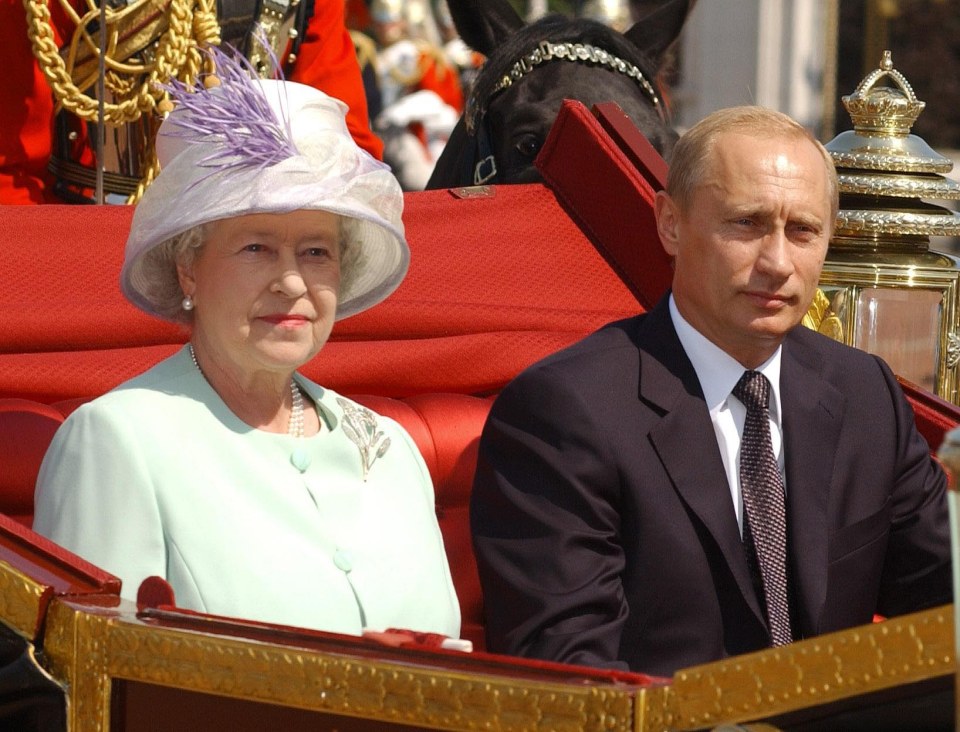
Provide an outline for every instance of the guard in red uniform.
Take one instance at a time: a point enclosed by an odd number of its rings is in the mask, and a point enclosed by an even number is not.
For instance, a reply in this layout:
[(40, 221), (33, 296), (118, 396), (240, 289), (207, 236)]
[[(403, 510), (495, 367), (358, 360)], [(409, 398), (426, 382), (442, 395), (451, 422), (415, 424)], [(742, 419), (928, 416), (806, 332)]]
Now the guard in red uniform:
[(463, 108), (464, 100), (457, 67), (449, 60), (440, 44), (440, 37), (429, 4), (421, 0), (373, 0), (370, 10), (373, 31), (380, 48), (376, 61), (379, 93), (383, 108), (374, 121), (374, 127), (385, 141), (384, 160), (391, 165), (404, 190), (422, 190), (428, 181), (437, 160)]
[[(63, 202), (54, 190), (54, 176), (48, 171), (53, 145), (54, 100), (46, 80), (32, 52), (23, 5), (19, 0), (0, 0), (0, 68), (4, 69), (4, 82), (0, 87), (0, 204), (30, 204)], [(308, 21), (289, 75), (291, 79), (313, 86), (345, 102), (349, 108), (347, 119), (348, 128), (358, 144), (377, 158), (382, 160), (383, 144), (371, 130), (365, 95), (353, 45), (345, 25), (343, 3), (318, 0)], [(58, 2), (50, 2), (51, 24), (57, 44), (62, 47), (68, 41), (76, 28)], [(70, 143), (72, 160), (92, 166), (93, 153), (82, 137)]]

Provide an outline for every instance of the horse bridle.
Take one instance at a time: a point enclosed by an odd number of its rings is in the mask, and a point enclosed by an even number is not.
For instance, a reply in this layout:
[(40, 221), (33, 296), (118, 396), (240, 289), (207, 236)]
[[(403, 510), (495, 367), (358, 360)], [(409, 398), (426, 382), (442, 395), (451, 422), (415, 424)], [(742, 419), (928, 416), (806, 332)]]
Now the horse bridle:
[(559, 43), (543, 40), (534, 50), (518, 59), (494, 87), (486, 100), (479, 100), (474, 91), (467, 100), (464, 122), (468, 136), (475, 140), (473, 158), (467, 160), (467, 179), (471, 177), (475, 186), (493, 181), (498, 173), (486, 121), (486, 111), (491, 101), (499, 94), (539, 66), (550, 61), (561, 60), (604, 66), (615, 72), (633, 79), (653, 105), (664, 124), (668, 121), (664, 107), (655, 88), (636, 65), (593, 45), (567, 42)]

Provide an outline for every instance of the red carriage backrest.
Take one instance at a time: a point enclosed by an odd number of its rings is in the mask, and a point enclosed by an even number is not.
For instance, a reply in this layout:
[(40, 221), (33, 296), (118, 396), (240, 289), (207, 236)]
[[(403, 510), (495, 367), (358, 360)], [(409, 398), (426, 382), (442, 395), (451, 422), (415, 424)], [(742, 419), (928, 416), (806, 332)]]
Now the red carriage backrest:
[[(384, 302), (369, 311), (336, 324), (331, 341), (304, 370), (308, 376), (342, 393), (367, 393), (394, 396), (433, 392), (494, 393), (523, 367), (614, 319), (632, 314), (639, 309), (625, 286), (604, 262), (548, 189), (540, 184), (494, 188), (490, 197), (458, 198), (446, 190), (406, 194), (404, 220), (411, 249), (410, 272), (398, 290)], [(132, 208), (117, 206), (0, 206), (0, 239), (6, 243), (7, 256), (0, 289), (0, 396), (26, 397), (45, 402), (99, 395), (167, 356), (186, 339), (186, 331), (138, 312), (119, 293), (118, 276)]]

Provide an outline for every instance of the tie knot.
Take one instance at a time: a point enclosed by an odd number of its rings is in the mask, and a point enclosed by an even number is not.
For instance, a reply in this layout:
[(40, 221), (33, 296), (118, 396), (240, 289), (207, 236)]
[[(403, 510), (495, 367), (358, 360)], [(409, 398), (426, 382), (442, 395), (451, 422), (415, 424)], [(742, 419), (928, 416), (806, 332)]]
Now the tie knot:
[(766, 413), (769, 409), (769, 398), (770, 384), (766, 377), (758, 371), (748, 370), (742, 376), (732, 391), (733, 395), (747, 407), (748, 411), (760, 410)]

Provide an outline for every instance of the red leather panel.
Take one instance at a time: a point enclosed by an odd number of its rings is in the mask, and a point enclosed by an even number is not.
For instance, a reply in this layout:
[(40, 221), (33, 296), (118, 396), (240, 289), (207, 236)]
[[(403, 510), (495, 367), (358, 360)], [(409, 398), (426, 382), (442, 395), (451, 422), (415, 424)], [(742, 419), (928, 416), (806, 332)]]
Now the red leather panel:
[[(636, 301), (545, 186), (539, 184), (493, 188), (491, 198), (455, 198), (448, 190), (406, 194), (404, 219), (412, 254), (408, 277), (391, 297), (372, 310), (336, 324), (330, 344), (302, 371), (311, 378), (342, 393), (371, 393), (397, 397), (429, 392), (494, 393), (523, 367), (583, 336), (607, 322), (639, 311)], [(11, 242), (0, 303), (0, 396), (22, 396), (46, 402), (99, 395), (167, 356), (186, 338), (185, 330), (146, 316), (129, 305), (119, 293), (118, 276), (132, 207), (0, 206), (0, 239)]]
[(34, 485), (39, 467), (49, 443), (63, 419), (63, 415), (56, 409), (47, 405), (19, 398), (0, 399), (0, 443), (3, 447), (3, 455), (0, 461), (0, 511), (29, 528), (32, 522)]

